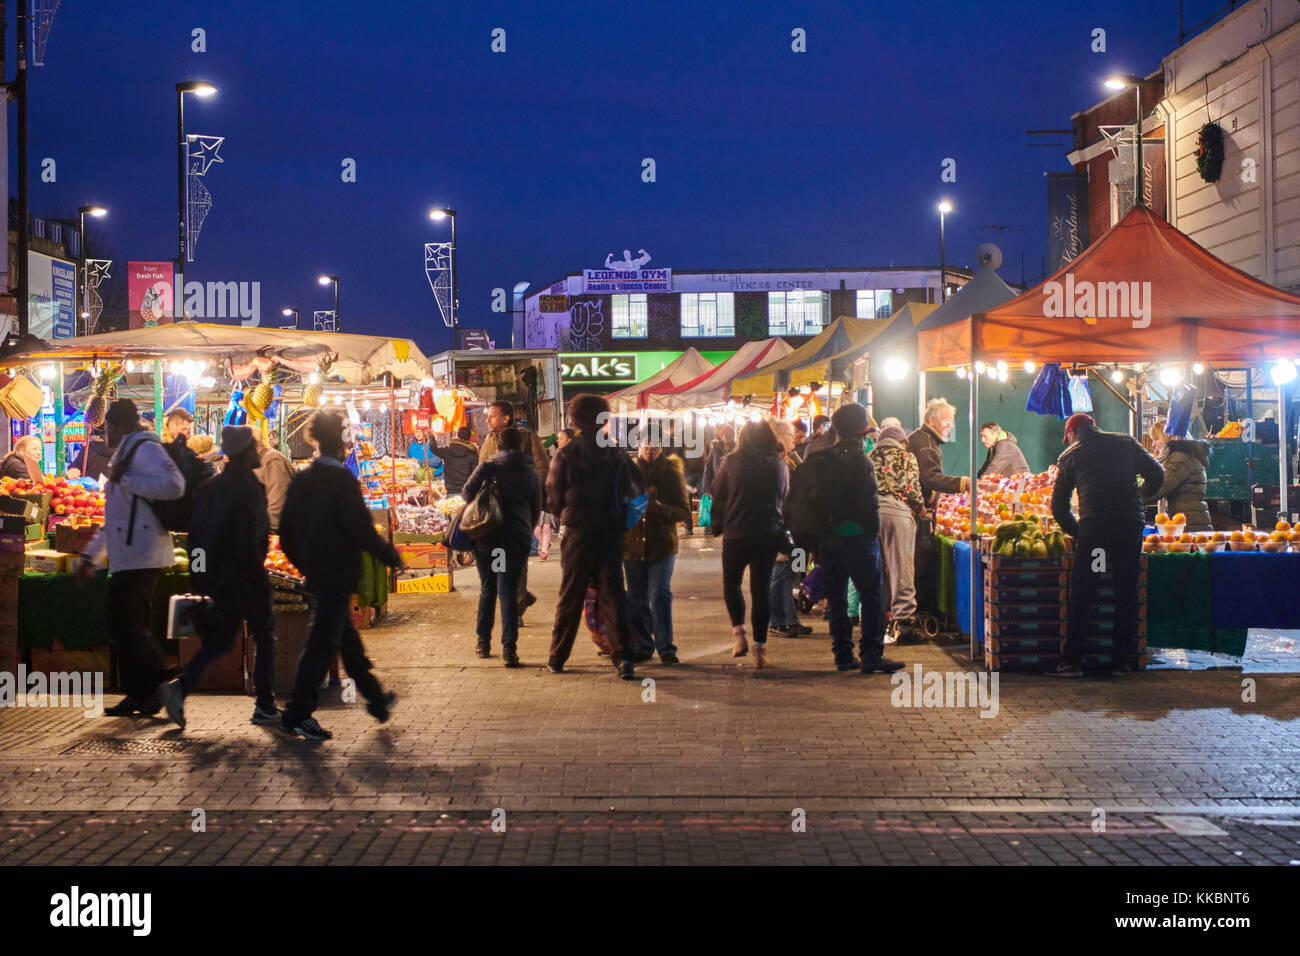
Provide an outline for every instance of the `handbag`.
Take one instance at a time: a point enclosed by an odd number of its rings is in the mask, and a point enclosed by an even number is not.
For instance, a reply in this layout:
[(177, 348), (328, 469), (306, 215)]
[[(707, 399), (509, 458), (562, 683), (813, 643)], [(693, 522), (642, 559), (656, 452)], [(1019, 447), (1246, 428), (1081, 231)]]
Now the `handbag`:
[(473, 499), (467, 503), (460, 515), (459, 529), (476, 541), (486, 538), (500, 530), (504, 523), (503, 513), (494, 473), (485, 479), (483, 485)]
[(472, 552), (475, 548), (475, 541), (461, 529), (461, 517), (468, 504), (465, 504), (453, 517), (445, 536), (445, 542), (452, 551), (459, 552)]
[(702, 528), (708, 528), (711, 523), (712, 497), (710, 493), (706, 493), (701, 496), (698, 511), (698, 525)]
[(630, 530), (641, 520), (648, 506), (648, 493), (643, 493), (628, 501), (624, 518), (625, 530)]

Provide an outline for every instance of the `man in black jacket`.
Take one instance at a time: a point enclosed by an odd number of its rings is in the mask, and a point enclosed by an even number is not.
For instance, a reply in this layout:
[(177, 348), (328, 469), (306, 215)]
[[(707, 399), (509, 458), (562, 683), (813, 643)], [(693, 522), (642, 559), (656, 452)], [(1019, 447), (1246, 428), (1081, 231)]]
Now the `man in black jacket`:
[(241, 620), (247, 623), (256, 647), (254, 678), (257, 697), (252, 722), (271, 725), (279, 718), (274, 695), (274, 622), (271, 587), (264, 564), (268, 548), (269, 521), (265, 491), (254, 471), (260, 459), (251, 428), (231, 425), (222, 430), (222, 449), (229, 462), (221, 473), (196, 488), (188, 541), (191, 557), (191, 578), (198, 592), (209, 597), (200, 648), (179, 677), (163, 686), (162, 697), (169, 717), (183, 729), (186, 725), (183, 703), (210, 665), (233, 649)]
[(313, 418), (308, 433), (319, 454), (313, 464), (292, 479), (281, 520), (281, 544), (286, 555), (306, 578), (306, 588), (313, 595), (315, 608), (311, 630), (298, 669), (291, 700), (284, 710), (280, 726), (289, 733), (312, 740), (327, 740), (333, 736), (311, 716), (317, 705), (318, 689), (334, 652), (338, 652), (348, 673), (367, 702), (367, 711), (382, 723), (388, 719), (397, 695), (385, 692), (373, 674), (360, 637), (351, 620), (351, 599), (361, 575), (361, 553), (366, 550), (391, 567), (400, 567), (401, 559), (393, 546), (377, 534), (357, 480), (342, 463), (345, 454), (342, 418), (321, 410)]
[[(877, 538), (879, 527), (879, 501), (874, 469), (865, 451), (863, 436), (871, 424), (865, 408), (855, 402), (837, 408), (831, 419), (837, 441), (829, 450), (813, 451), (799, 470), (810, 467), (819, 484), (821, 496), (829, 512), (830, 530), (819, 537), (817, 553), (823, 572), (827, 595), (833, 654), (837, 670), (889, 673), (905, 665), (884, 658), (881, 555)], [(852, 579), (861, 599), (860, 661), (854, 658), (847, 604), (847, 585)]]
[(452, 439), (442, 451), (442, 457), (444, 465), (443, 476), (447, 495), (460, 495), (467, 480), (479, 464), (479, 447), (471, 441), (472, 429), (468, 426), (462, 426), (458, 431), (455, 439)]
[[(1075, 678), (1082, 676), (1081, 666), (1090, 613), (1099, 574), (1113, 573), (1114, 603), (1112, 674), (1118, 676), (1132, 670), (1130, 660), (1136, 644), (1140, 567), (1144, 517), (1143, 494), (1159, 488), (1164, 476), (1162, 467), (1130, 435), (1100, 432), (1091, 416), (1076, 412), (1065, 423), (1065, 443), (1070, 446), (1058, 459), (1058, 471), (1052, 498), (1052, 513), (1062, 530), (1076, 539), (1068, 612), (1067, 634), (1057, 667), (1047, 672), (1053, 676)], [(1078, 521), (1071, 511), (1071, 495), (1078, 489)], [(1134, 477), (1141, 476), (1144, 484), (1139, 486)]]

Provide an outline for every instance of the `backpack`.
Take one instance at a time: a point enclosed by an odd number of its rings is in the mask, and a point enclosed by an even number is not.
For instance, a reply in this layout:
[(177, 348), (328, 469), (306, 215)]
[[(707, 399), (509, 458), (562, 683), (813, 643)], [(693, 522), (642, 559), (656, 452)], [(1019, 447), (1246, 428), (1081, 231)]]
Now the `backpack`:
[(830, 532), (835, 524), (834, 516), (838, 508), (838, 462), (831, 452), (817, 452), (804, 461), (792, 474), (784, 510), (787, 527), (796, 540), (809, 540)]
[[(204, 462), (182, 442), (162, 442), (162, 447), (182, 476), (185, 482), (184, 492), (179, 498), (168, 500), (143, 499), (153, 511), (163, 528), (173, 532), (188, 532), (193, 509), (194, 490), (213, 473), (211, 466)], [(124, 473), (129, 467), (140, 446), (145, 442), (141, 439), (135, 443), (119, 466)], [(127, 545), (132, 542), (135, 510), (141, 496), (134, 496), (128, 529)]]

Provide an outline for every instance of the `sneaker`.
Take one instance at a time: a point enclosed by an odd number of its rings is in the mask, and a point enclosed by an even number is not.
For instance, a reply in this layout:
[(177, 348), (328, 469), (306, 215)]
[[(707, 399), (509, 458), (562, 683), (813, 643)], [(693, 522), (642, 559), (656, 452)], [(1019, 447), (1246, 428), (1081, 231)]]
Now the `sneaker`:
[(1083, 675), (1081, 667), (1076, 664), (1070, 664), (1063, 662), (1059, 662), (1055, 668), (1050, 668), (1043, 672), (1046, 676), (1050, 676), (1062, 678), (1081, 678)]
[(675, 665), (679, 663), (679, 658), (673, 651), (660, 655), (660, 662), (665, 665)]
[(311, 740), (321, 741), (332, 739), (332, 733), (326, 730), (313, 718), (309, 717), (296, 721), (289, 721), (285, 715), (281, 717), (281, 728), (286, 732), (296, 737)]
[(1113, 665), (1110, 673), (1113, 678), (1121, 678), (1129, 674), (1135, 673), (1137, 669), (1130, 664), (1124, 663)]
[(273, 725), (281, 719), (282, 715), (273, 703), (269, 705), (256, 704), (251, 721), (252, 723), (262, 725)]
[(368, 713), (381, 723), (385, 723), (390, 719), (392, 710), (397, 702), (397, 695), (392, 692), (384, 692), (378, 701), (368, 702), (366, 708)]
[(793, 625), (794, 629), (798, 635), (809, 635), (813, 633), (814, 629), (810, 626), (799, 624)]
[(182, 731), (186, 726), (186, 719), (184, 713), (184, 691), (180, 679), (174, 679), (164, 684), (161, 690), (161, 697), (169, 719), (176, 724)]
[(119, 703), (103, 709), (103, 715), (110, 717), (129, 717), (142, 713), (143, 703), (136, 699), (128, 696), (122, 699)]
[(521, 666), (515, 647), (503, 648), (502, 656), (504, 666), (508, 668), (517, 668)]
[(633, 661), (629, 660), (624, 660), (621, 664), (616, 667), (617, 675), (623, 680), (628, 681), (632, 681), (636, 680)]
[(477, 644), (476, 653), (479, 658), (490, 658), (491, 654), (490, 645), (481, 642)]
[(907, 666), (903, 662), (895, 661), (882, 657), (873, 661), (863, 661), (860, 668), (862, 673), (869, 674), (878, 671), (882, 673), (891, 673)]
[(546, 666), (548, 671), (553, 674), (560, 674), (564, 672), (564, 664), (550, 661), (549, 660)]

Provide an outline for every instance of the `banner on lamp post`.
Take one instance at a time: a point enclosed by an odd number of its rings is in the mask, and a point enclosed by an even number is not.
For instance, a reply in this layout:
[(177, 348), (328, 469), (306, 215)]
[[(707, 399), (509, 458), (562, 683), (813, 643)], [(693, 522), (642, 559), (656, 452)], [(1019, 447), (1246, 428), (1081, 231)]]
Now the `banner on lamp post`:
[(128, 262), (128, 302), (130, 329), (156, 326), (173, 321), (174, 282), (173, 275), (173, 263), (169, 261), (137, 262)]

